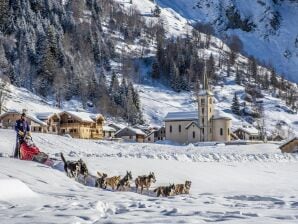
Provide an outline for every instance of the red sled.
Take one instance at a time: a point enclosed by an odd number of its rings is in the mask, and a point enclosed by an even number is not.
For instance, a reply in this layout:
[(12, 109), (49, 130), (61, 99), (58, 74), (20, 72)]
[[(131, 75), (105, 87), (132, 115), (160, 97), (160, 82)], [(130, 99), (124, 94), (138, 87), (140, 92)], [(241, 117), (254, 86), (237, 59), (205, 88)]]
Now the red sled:
[(41, 163), (51, 166), (54, 163), (49, 159), (48, 155), (40, 151), (38, 147), (33, 143), (32, 139), (27, 139), (21, 144), (20, 149), (20, 159), (23, 160), (35, 161)]

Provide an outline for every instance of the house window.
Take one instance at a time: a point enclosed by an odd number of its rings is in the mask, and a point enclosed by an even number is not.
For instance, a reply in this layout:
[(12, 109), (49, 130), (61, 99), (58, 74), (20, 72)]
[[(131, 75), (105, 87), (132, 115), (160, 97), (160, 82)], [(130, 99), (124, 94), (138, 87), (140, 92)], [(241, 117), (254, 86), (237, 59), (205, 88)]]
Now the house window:
[(112, 135), (112, 132), (110, 130), (109, 132), (109, 137), (113, 136)]
[(181, 125), (179, 125), (179, 132), (181, 132)]
[(211, 112), (211, 107), (210, 109), (210, 114)]
[(228, 135), (230, 135), (230, 129), (228, 127)]
[(193, 132), (193, 138), (195, 138), (195, 132)]
[(202, 118), (202, 125), (204, 125), (204, 118)]
[(151, 141), (151, 138), (149, 136), (148, 141)]
[(210, 133), (212, 133), (212, 128), (210, 128)]
[(170, 124), (170, 133), (172, 133), (172, 126)]
[(129, 139), (132, 139), (132, 136), (129, 136)]
[(205, 99), (201, 99), (201, 105), (204, 105), (205, 103)]
[(223, 133), (223, 128), (220, 128), (220, 134), (222, 137)]
[(204, 108), (202, 108), (202, 114), (204, 114)]
[(212, 104), (212, 98), (209, 98), (209, 103)]
[(204, 128), (202, 128), (202, 133), (204, 136)]

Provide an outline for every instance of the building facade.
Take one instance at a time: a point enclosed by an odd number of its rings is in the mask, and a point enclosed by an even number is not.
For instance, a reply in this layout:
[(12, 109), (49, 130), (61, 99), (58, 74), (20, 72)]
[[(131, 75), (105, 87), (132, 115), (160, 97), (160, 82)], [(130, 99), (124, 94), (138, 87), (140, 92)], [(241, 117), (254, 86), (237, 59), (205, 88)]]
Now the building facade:
[(203, 89), (199, 91), (197, 96), (198, 106), (198, 110), (189, 112), (172, 112), (168, 113), (164, 120), (165, 124), (166, 134), (166, 139), (171, 141), (181, 143), (181, 144), (186, 143), (205, 142), (210, 141), (227, 142), (231, 140), (231, 124), (232, 126), (231, 118), (224, 116), (220, 115), (217, 111), (214, 110), (214, 106), (213, 93), (209, 89), (207, 80), (205, 76), (204, 81)]

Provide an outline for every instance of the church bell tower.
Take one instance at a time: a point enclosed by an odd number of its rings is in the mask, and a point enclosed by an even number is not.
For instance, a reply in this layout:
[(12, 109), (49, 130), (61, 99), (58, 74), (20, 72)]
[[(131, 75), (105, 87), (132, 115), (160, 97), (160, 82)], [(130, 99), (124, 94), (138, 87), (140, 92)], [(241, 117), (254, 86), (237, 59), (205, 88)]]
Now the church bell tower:
[(201, 88), (199, 89), (198, 94), (198, 100), (197, 98), (198, 104), (198, 122), (200, 129), (200, 141), (211, 141), (213, 140), (212, 119), (214, 113), (214, 109), (213, 94), (210, 90), (209, 87), (207, 74), (206, 67), (206, 62), (205, 64), (204, 75), (203, 80), (203, 84)]

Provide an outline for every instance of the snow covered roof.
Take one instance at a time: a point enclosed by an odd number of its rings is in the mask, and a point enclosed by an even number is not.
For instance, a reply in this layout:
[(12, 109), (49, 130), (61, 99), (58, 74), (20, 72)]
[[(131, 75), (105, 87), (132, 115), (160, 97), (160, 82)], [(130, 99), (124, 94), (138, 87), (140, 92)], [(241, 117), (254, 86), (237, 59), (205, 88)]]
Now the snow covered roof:
[[(48, 125), (47, 124), (36, 117), (36, 115), (28, 113), (26, 113), (26, 117), (33, 121), (34, 122), (40, 125), (44, 126)], [(8, 111), (0, 115), (0, 119), (5, 116), (11, 114), (17, 114), (21, 115), (23, 113), (15, 110), (11, 110), (9, 111)]]
[(50, 112), (43, 112), (41, 113), (37, 113), (35, 114), (38, 119), (42, 120), (46, 120), (50, 118), (51, 116), (55, 114), (56, 113)]
[(105, 131), (116, 132), (116, 128), (115, 130), (114, 128), (110, 126), (104, 125), (103, 127), (103, 131)]
[(114, 134), (116, 135), (123, 131), (127, 129), (128, 130), (134, 133), (139, 135), (143, 135), (146, 136), (146, 132), (145, 134), (142, 130), (135, 128), (130, 127), (126, 127), (122, 129), (121, 129)]
[[(169, 112), (166, 116), (164, 120), (165, 121), (195, 121), (199, 119), (198, 111), (192, 111), (188, 112)], [(215, 110), (214, 113), (213, 119), (227, 119), (231, 120), (231, 118), (225, 113), (221, 111)]]
[(100, 114), (93, 114), (86, 112), (70, 111), (64, 111), (59, 114), (61, 114), (65, 113), (75, 117), (81, 121), (86, 122), (90, 122), (88, 123), (94, 122), (94, 120), (100, 116), (103, 116)]
[(231, 117), (226, 113), (220, 110), (214, 110), (213, 120), (214, 119), (226, 119), (231, 120)]
[(259, 133), (259, 132), (255, 127), (251, 126), (243, 126), (239, 128), (236, 130), (240, 130), (245, 132), (251, 135), (258, 135)]
[(116, 127), (118, 129), (123, 129), (127, 126), (126, 125), (118, 123), (117, 124), (113, 123), (111, 123), (107, 125), (111, 127)]
[(189, 112), (169, 112), (166, 116), (164, 120), (165, 121), (172, 121), (189, 120), (197, 120), (198, 118), (198, 112), (196, 111), (191, 111)]

